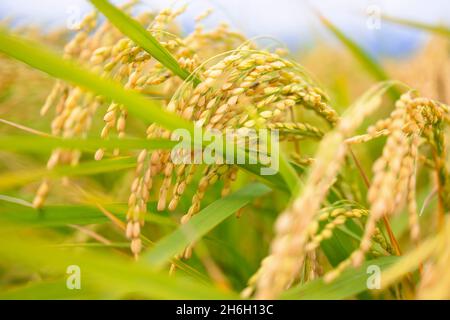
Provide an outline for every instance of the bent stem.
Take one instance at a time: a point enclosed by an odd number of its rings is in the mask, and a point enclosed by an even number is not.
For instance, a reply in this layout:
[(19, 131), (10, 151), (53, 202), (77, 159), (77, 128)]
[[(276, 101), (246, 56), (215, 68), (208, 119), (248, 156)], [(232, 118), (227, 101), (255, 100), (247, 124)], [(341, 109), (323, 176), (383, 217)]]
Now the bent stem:
[(443, 131), (438, 125), (433, 131), (432, 150), (433, 158), (435, 165), (435, 170), (437, 179), (438, 203), (438, 223), (439, 227), (443, 227), (445, 220), (445, 214), (449, 212), (450, 202), (446, 195), (449, 187), (448, 182), (448, 170), (445, 163), (442, 159), (446, 159), (445, 148), (445, 140), (444, 136)]
[[(401, 256), (401, 250), (398, 242), (387, 218), (385, 214), (383, 217), (383, 222), (389, 237), (391, 244), (393, 247), (397, 256)], [(370, 188), (370, 184), (369, 180), (362, 167), (360, 163), (350, 146), (349, 145), (349, 150), (353, 160), (363, 180), (366, 187), (368, 189)]]

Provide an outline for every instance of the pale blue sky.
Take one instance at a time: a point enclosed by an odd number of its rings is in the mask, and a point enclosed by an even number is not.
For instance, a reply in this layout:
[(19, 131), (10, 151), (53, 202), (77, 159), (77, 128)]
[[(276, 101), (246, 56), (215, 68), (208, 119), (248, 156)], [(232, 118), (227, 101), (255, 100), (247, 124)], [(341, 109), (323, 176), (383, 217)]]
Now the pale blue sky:
[[(326, 36), (326, 34), (310, 8), (314, 7), (320, 11), (348, 34), (356, 39), (372, 52), (378, 54), (397, 54), (401, 52), (407, 52), (419, 46), (426, 36), (422, 33), (395, 26), (382, 22), (379, 29), (371, 29), (367, 27), (368, 20), (367, 11), (371, 8), (379, 9), (384, 14), (431, 23), (439, 23), (450, 25), (450, 1), (446, 0), (305, 0), (181, 0), (174, 1), (159, 0), (142, 0), (142, 7), (153, 9), (171, 6), (178, 7), (187, 3), (189, 7), (186, 13), (180, 18), (180, 22), (187, 31), (191, 30), (193, 18), (208, 8), (214, 9), (214, 13), (204, 22), (208, 26), (212, 26), (221, 21), (226, 21), (250, 37), (265, 35), (270, 35), (286, 43), (292, 48), (297, 48), (318, 36)], [(48, 27), (55, 26), (64, 26), (73, 14), (75, 7), (82, 13), (88, 12), (91, 7), (87, 0), (0, 0), (0, 17), (10, 16), (15, 18), (17, 24), (31, 23)], [(125, 1), (116, 0), (115, 3), (120, 3)]]

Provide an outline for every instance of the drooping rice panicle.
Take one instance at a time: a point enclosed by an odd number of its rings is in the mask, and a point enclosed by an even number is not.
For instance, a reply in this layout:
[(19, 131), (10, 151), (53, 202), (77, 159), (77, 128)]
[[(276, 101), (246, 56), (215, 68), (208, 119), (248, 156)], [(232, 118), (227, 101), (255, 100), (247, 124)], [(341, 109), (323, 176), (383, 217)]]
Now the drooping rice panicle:
[(263, 260), (260, 269), (250, 281), (250, 286), (256, 286), (256, 297), (263, 299), (272, 298), (277, 296), (290, 285), (303, 264), (307, 252), (305, 247), (308, 242), (308, 229), (312, 222), (314, 225), (314, 218), (319, 210), (321, 204), (334, 181), (345, 158), (348, 146), (345, 141), (368, 115), (379, 105), (380, 98), (372, 98), (367, 101), (363, 99), (352, 108), (348, 112), (338, 123), (337, 127), (323, 138), (321, 142), (313, 164), (309, 172), (308, 178), (299, 196), (278, 218), (276, 224), (276, 236), (272, 242), (270, 255)]
[[(365, 231), (359, 249), (353, 253), (350, 259), (355, 266), (361, 265), (364, 255), (371, 248), (371, 240), (375, 232), (377, 222), (384, 216), (388, 216), (396, 213), (406, 201), (409, 214), (409, 226), (412, 239), (417, 242), (419, 235), (419, 226), (417, 214), (417, 207), (415, 198), (416, 172), (418, 149), (420, 142), (420, 136), (433, 128), (441, 119), (446, 107), (432, 100), (421, 98), (410, 92), (404, 95), (396, 103), (396, 107), (388, 119), (386, 128), (390, 133), (387, 139), (382, 155), (375, 163), (373, 167), (374, 175), (368, 194), (368, 200), (371, 205), (369, 217), (365, 227)], [(350, 264), (348, 259), (327, 275), (326, 279), (331, 282), (344, 268)]]

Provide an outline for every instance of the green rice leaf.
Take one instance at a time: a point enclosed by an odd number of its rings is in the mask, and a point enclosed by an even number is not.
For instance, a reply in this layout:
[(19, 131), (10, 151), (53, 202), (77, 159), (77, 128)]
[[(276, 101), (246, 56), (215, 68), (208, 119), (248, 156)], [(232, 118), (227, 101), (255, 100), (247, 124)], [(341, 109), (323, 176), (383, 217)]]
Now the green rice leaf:
[(108, 79), (103, 78), (85, 68), (77, 65), (72, 61), (63, 59), (56, 54), (36, 43), (30, 42), (10, 34), (3, 30), (0, 30), (0, 51), (8, 55), (50, 75), (92, 91), (108, 100), (114, 100), (116, 103), (123, 104), (132, 115), (150, 123), (154, 122), (170, 130), (183, 128), (193, 133), (193, 124), (175, 114), (162, 109), (158, 103), (149, 99), (143, 95), (133, 91), (124, 89), (121, 84)]
[(136, 160), (127, 156), (126, 158), (110, 159), (95, 161), (85, 162), (75, 166), (58, 166), (51, 170), (44, 169), (26, 170), (7, 173), (0, 175), (0, 190), (18, 186), (26, 184), (30, 182), (38, 180), (44, 177), (54, 178), (64, 176), (71, 176), (90, 175), (108, 172), (114, 172), (127, 169), (134, 168)]
[(281, 151), (279, 157), (280, 161), (279, 166), (279, 170), (280, 174), (287, 185), (291, 194), (295, 195), (297, 193), (301, 186), (301, 181), (298, 177), (295, 169), (293, 165), (289, 162), (287, 156), (282, 152)]
[(189, 244), (198, 240), (231, 215), (254, 199), (268, 193), (270, 189), (264, 185), (255, 183), (248, 185), (236, 192), (222, 199), (216, 201), (196, 214), (187, 224), (183, 225), (178, 229), (155, 244), (154, 248), (147, 253), (143, 255), (142, 259), (146, 261), (151, 265), (155, 267), (161, 267), (166, 263), (174, 256), (182, 251)]
[[(38, 44), (24, 40), (0, 30), (0, 51), (50, 75), (83, 87), (127, 107), (128, 111), (136, 117), (150, 122), (154, 122), (170, 130), (182, 128), (187, 130), (193, 134), (194, 130), (193, 124), (173, 113), (161, 109), (155, 102), (148, 99), (144, 96), (133, 91), (123, 89), (120, 84), (107, 79), (102, 78), (86, 69), (78, 66), (74, 62), (62, 59), (56, 54), (42, 47)], [(241, 165), (250, 172), (257, 174), (262, 180), (272, 184), (274, 176), (262, 176), (258, 173), (260, 165), (245, 165)], [(288, 187), (296, 179), (291, 170), (287, 170), (287, 166), (280, 168), (280, 173), (284, 180), (289, 179)], [(236, 154), (243, 151), (238, 147)], [(0, 182), (1, 189), (5, 182)], [(28, 53), (33, 51), (33, 56)], [(233, 149), (227, 147), (227, 151)]]
[(46, 300), (70, 300), (91, 299), (95, 299), (100, 293), (90, 288), (87, 290), (67, 290), (65, 280), (64, 278), (56, 280), (48, 281), (41, 281), (35, 282), (0, 292), (0, 300), (39, 300), (37, 299)]
[[(31, 207), (31, 203), (26, 205), (8, 202), (0, 194), (0, 220), (25, 226), (40, 227), (50, 227), (63, 226), (69, 224), (85, 225), (105, 223), (110, 221), (108, 217), (103, 214), (100, 209), (92, 205), (48, 205), (38, 210)], [(144, 216), (146, 222), (154, 223), (160, 225), (173, 227), (177, 224), (169, 218), (158, 214), (151, 213)], [(127, 204), (103, 204), (104, 207), (120, 220), (125, 221), (126, 219)]]
[[(367, 268), (372, 265), (378, 266), (382, 270), (383, 270), (394, 264), (398, 259), (398, 257), (390, 256), (368, 261), (367, 261), (360, 267), (356, 269), (349, 269), (343, 272), (341, 276), (331, 283), (325, 283), (323, 279), (321, 278), (293, 288), (285, 292), (281, 297), (283, 299), (289, 299), (310, 300), (314, 299), (323, 300), (337, 300), (349, 298), (367, 290), (367, 280), (370, 275)], [(381, 290), (374, 290), (375, 292), (379, 292)]]
[[(320, 20), (324, 25), (351, 53), (361, 64), (364, 68), (375, 80), (380, 81), (385, 81), (389, 80), (389, 77), (385, 71), (379, 63), (367, 52), (355, 42), (348, 37), (329, 20), (323, 16), (319, 15)], [(395, 88), (391, 88), (389, 91), (390, 96), (395, 100), (400, 96), (400, 92)]]
[(175, 58), (171, 55), (169, 51), (162, 46), (149, 32), (136, 21), (119, 9), (114, 6), (106, 0), (89, 0), (93, 5), (107, 17), (109, 21), (119, 29), (123, 34), (127, 36), (170, 70), (184, 80), (191, 77), (196, 85), (201, 82), (194, 76), (191, 76), (187, 70), (181, 68)]
[[(166, 271), (159, 272), (142, 263), (137, 263), (129, 259), (111, 255), (106, 255), (97, 250), (91, 251), (88, 247), (80, 251), (67, 248), (61, 249), (55, 248), (53, 243), (32, 235), (22, 236), (14, 229), (7, 228), (12, 225), (1, 224), (0, 229), (0, 260), (24, 266), (35, 271), (50, 269), (55, 274), (66, 280), (67, 275), (66, 271), (68, 266), (73, 265), (79, 266), (81, 271), (82, 287), (87, 292), (96, 291), (107, 292), (108, 297), (118, 299), (130, 294), (143, 298), (168, 299), (234, 299), (239, 298), (236, 294), (215, 288), (210, 285), (189, 278), (178, 276), (169, 276)], [(68, 288), (63, 284), (57, 292), (53, 291), (42, 291), (38, 298), (45, 299), (55, 298), (58, 292)], [(5, 296), (9, 292), (2, 292), (1, 295)], [(30, 254), (30, 252), (39, 252), (39, 254)]]
[(45, 137), (31, 136), (0, 136), (0, 144), (3, 151), (23, 152), (46, 153), (58, 148), (71, 149), (94, 152), (100, 148), (113, 149), (117, 148), (121, 150), (140, 150), (145, 149), (149, 150), (162, 149), (170, 149), (174, 147), (177, 142), (161, 139), (156, 139), (152, 140), (146, 139), (125, 139), (111, 138), (107, 139), (91, 138), (84, 139), (76, 138)]
[(342, 230), (336, 229), (333, 233), (332, 237), (323, 241), (321, 244), (321, 248), (330, 263), (334, 267), (338, 267), (339, 263), (343, 261), (349, 257), (353, 251), (357, 248), (357, 244), (346, 234)]
[[(117, 147), (122, 150), (133, 149), (146, 149), (150, 150), (159, 149), (170, 149), (175, 143), (171, 141), (163, 140), (123, 139), (110, 139), (106, 140), (96, 139), (65, 139), (49, 137), (21, 137), (16, 137), (6, 138), (0, 137), (0, 144), (5, 150), (42, 153), (46, 153), (56, 148), (67, 148), (93, 152), (99, 148), (112, 148)], [(94, 174), (119, 170), (132, 169), (135, 165), (135, 160), (130, 158), (124, 159), (108, 159), (100, 161), (93, 161), (81, 163), (77, 167), (67, 166), (59, 166), (51, 170), (42, 169), (8, 173), (0, 175), (0, 190), (22, 185), (46, 176), (54, 177), (89, 174)], [(279, 172), (274, 175), (260, 175), (262, 165), (258, 164), (253, 165), (247, 164), (239, 164), (240, 168), (249, 173), (256, 176), (258, 180), (274, 188), (284, 191), (289, 192), (289, 187), (287, 186), (283, 177)]]

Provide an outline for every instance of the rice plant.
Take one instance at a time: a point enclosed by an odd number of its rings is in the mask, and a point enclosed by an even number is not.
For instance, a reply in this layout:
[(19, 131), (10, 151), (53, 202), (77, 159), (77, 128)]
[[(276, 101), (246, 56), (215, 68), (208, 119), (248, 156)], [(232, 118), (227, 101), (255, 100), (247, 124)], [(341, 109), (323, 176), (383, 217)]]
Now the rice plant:
[[(334, 79), (333, 69), (305, 65), (282, 46), (267, 47), (222, 23), (210, 31), (201, 25), (210, 10), (197, 18), (193, 33), (182, 34), (176, 20), (186, 8), (132, 14), (136, 1), (117, 7), (104, 0), (90, 0), (96, 9), (85, 17), (74, 34), (44, 34), (30, 28), (26, 38), (12, 28), (0, 29), (0, 119), (1, 123), (0, 178), (0, 298), (83, 299), (370, 299), (450, 299), (450, 219), (450, 185), (447, 138), (450, 115), (447, 73), (428, 67), (436, 51), (445, 69), (449, 66), (448, 29), (385, 17), (389, 21), (435, 33), (437, 49), (416, 57), (417, 70), (375, 61), (362, 48), (322, 15), (317, 17), (347, 50), (343, 53), (325, 48), (325, 57), (335, 59), (341, 53), (350, 63), (344, 80), (352, 89), (321, 84), (317, 79)], [(209, 150), (213, 135), (227, 133), (223, 150), (213, 152), (213, 162), (195, 161)], [(82, 290), (69, 290), (67, 277), (74, 265), (82, 274)], [(257, 143), (267, 142), (269, 149), (255, 157), (250, 133), (257, 133)], [(199, 130), (210, 140), (181, 142), (180, 128), (194, 137)], [(424, 68), (429, 73), (424, 85), (416, 77)], [(276, 133), (277, 141), (260, 138), (263, 132)], [(365, 77), (363, 83), (354, 77)]]

